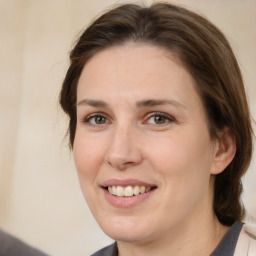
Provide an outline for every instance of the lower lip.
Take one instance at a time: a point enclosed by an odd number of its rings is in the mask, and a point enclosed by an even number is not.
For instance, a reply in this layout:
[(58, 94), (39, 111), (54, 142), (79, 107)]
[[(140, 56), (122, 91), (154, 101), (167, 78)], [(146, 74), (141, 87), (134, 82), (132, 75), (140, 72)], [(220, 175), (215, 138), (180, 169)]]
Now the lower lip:
[(153, 196), (152, 195), (156, 189), (152, 189), (151, 191), (135, 196), (127, 197), (121, 197), (115, 196), (111, 194), (105, 189), (104, 188), (105, 197), (108, 202), (112, 205), (116, 207), (123, 208), (127, 208), (134, 207), (143, 202), (151, 196)]

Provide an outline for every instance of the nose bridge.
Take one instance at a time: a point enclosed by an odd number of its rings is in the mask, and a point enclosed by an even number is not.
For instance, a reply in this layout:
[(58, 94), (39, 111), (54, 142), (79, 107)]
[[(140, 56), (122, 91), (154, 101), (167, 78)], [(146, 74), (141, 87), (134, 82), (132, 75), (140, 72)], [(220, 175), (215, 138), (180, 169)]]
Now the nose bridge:
[[(121, 125), (116, 125), (116, 126), (113, 132), (112, 142), (113, 146), (117, 146), (118, 147), (122, 145), (124, 142), (128, 146), (128, 142), (132, 142), (131, 141), (132, 134), (130, 125), (124, 124), (119, 124)], [(128, 149), (128, 147), (123, 147), (125, 148), (123, 149)]]
[(119, 169), (124, 169), (129, 166), (138, 164), (141, 162), (142, 158), (141, 152), (139, 147), (136, 128), (133, 125), (125, 123), (121, 123), (113, 127), (112, 133), (110, 137), (109, 147), (106, 153), (106, 161), (113, 167)]

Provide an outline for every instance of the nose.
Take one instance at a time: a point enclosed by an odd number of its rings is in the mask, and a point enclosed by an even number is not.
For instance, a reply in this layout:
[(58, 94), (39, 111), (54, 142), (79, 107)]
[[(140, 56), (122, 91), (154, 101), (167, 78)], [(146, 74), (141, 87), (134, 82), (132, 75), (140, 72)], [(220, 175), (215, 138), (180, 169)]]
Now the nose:
[(112, 135), (110, 139), (109, 146), (105, 155), (105, 161), (111, 166), (116, 169), (120, 170), (124, 170), (130, 167), (138, 165), (142, 162), (143, 156), (141, 150), (141, 145), (139, 145), (138, 136), (135, 131), (130, 128), (124, 127), (118, 127), (112, 131)]

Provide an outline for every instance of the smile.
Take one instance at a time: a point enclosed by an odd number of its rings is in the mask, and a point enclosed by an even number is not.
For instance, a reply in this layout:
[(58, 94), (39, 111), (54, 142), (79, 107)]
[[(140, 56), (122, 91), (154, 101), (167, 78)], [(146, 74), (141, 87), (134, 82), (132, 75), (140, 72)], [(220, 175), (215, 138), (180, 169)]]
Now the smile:
[(101, 187), (104, 193), (106, 200), (113, 206), (119, 208), (130, 208), (142, 203), (153, 196), (158, 187), (154, 184), (152, 184), (135, 179), (128, 179), (122, 180), (116, 179), (108, 180), (101, 184)]
[(129, 197), (136, 196), (140, 194), (143, 194), (148, 192), (153, 188), (151, 187), (145, 186), (141, 186), (137, 185), (133, 186), (129, 185), (130, 186), (108, 186), (108, 192), (113, 195), (119, 197)]

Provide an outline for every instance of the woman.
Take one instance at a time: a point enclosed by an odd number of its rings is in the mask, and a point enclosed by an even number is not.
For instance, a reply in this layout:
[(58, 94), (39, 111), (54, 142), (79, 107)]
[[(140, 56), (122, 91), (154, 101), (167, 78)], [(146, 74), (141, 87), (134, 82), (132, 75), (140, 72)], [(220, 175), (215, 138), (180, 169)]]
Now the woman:
[(249, 111), (240, 70), (229, 44), (222, 33), (212, 24), (204, 18), (186, 9), (170, 4), (157, 3), (148, 8), (133, 4), (122, 5), (104, 14), (92, 23), (81, 36), (70, 55), (71, 62), (64, 81), (60, 97), (60, 104), (70, 118), (69, 127), (70, 145), (74, 151), (74, 158), (83, 194), (94, 216), (104, 232), (118, 242), (93, 255), (248, 255), (256, 248), (255, 233), (242, 223), (245, 212), (240, 200), (242, 189), (241, 178), (248, 168), (252, 152), (252, 131)]

